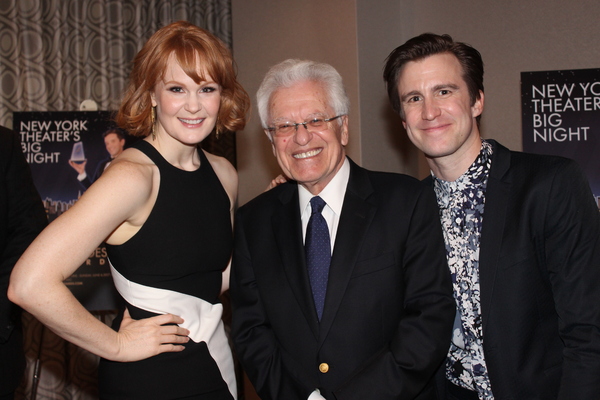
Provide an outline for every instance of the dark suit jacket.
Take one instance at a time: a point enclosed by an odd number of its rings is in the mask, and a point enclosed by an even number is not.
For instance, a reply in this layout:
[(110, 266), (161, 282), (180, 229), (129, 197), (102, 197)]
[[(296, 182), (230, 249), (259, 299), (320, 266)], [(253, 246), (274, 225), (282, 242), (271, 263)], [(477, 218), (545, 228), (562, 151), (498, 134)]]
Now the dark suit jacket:
[(486, 196), (480, 250), (480, 280), (484, 352), (495, 400), (565, 399), (595, 399), (600, 397), (600, 217), (587, 181), (575, 162), (566, 158), (512, 152), (490, 139), (494, 149)]
[(39, 195), (34, 186), (29, 167), (22, 152), (18, 135), (4, 127), (0, 127), (0, 395), (14, 391), (20, 381), (25, 363), (22, 345), (22, 333), (20, 327), (20, 309), (7, 299), (7, 290), (11, 271), (20, 256), (37, 235), (47, 224), (46, 214)]
[[(323, 316), (320, 324), (317, 318), (305, 263), (297, 184), (289, 182), (261, 195), (239, 209), (237, 213), (231, 287), (233, 314), (232, 331), (236, 352), (262, 400), (305, 400), (316, 387), (328, 399), (412, 399), (424, 388), (447, 352), (455, 310), (435, 200), (431, 190), (412, 178), (402, 175), (367, 171), (351, 162), (351, 170), (333, 252)], [(329, 370), (325, 373), (319, 371), (320, 363), (328, 363)]]

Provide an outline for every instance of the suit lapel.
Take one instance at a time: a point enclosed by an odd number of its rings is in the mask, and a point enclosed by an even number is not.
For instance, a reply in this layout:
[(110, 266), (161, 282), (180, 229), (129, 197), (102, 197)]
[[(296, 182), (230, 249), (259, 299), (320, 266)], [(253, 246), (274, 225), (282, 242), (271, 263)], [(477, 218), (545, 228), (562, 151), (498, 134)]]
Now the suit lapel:
[(289, 182), (289, 190), (283, 192), (280, 197), (281, 207), (273, 214), (272, 223), (274, 233), (285, 273), (292, 291), (299, 304), (306, 319), (314, 335), (318, 338), (318, 321), (307, 271), (303, 244), (297, 184)]
[(484, 330), (491, 306), (496, 275), (499, 267), (499, 259), (504, 229), (506, 221), (507, 207), (511, 184), (507, 176), (507, 172), (510, 166), (510, 154), (508, 150), (495, 142), (490, 140), (494, 148), (490, 173), (486, 190), (483, 223), (480, 245), (479, 267), (481, 294), (482, 317)]
[(320, 325), (319, 344), (321, 345), (326, 337), (328, 332), (332, 325), (347, 287), (355, 265), (362, 242), (375, 213), (376, 209), (373, 205), (368, 203), (366, 199), (373, 191), (366, 170), (359, 167), (350, 160), (351, 168), (350, 176), (345, 196), (337, 232), (330, 268), (324, 310)]

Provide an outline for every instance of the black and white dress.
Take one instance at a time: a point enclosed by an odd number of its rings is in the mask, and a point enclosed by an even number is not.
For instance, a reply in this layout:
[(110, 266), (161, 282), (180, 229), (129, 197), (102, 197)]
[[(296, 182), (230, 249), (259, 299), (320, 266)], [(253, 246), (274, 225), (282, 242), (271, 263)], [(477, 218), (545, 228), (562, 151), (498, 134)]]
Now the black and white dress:
[[(122, 245), (106, 245), (114, 281), (133, 319), (142, 319), (169, 312), (181, 316), (185, 321), (181, 326), (190, 330), (190, 340), (182, 352), (165, 353), (137, 362), (116, 362), (101, 359), (99, 377), (100, 395), (101, 399), (189, 399), (226, 400), (237, 399), (236, 384), (232, 355), (221, 318), (223, 307), (218, 298), (221, 289), (222, 273), (229, 261), (232, 249), (232, 236), (229, 198), (203, 152), (199, 150), (201, 165), (199, 169), (191, 172), (178, 169), (167, 162), (151, 144), (142, 140), (133, 146), (148, 156), (158, 167), (160, 174), (160, 185), (156, 202), (147, 220), (137, 234)], [(118, 317), (112, 327), (118, 329), (121, 321)]]

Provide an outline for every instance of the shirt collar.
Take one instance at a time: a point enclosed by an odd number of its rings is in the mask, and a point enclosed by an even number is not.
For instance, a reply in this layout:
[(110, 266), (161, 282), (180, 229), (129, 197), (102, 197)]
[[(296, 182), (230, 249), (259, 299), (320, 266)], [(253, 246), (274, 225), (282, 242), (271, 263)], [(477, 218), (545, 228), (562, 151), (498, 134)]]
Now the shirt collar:
[[(346, 158), (341, 168), (323, 190), (318, 195), (326, 202), (328, 207), (338, 216), (341, 214), (346, 188), (349, 180), (350, 170), (350, 165), (348, 159)], [(310, 207), (309, 205), (310, 199), (315, 196), (298, 183), (299, 191), (299, 203), (301, 214), (307, 211), (310, 213)]]
[(431, 172), (434, 182), (434, 189), (438, 201), (438, 205), (442, 208), (447, 208), (451, 197), (463, 193), (476, 190), (486, 186), (487, 180), (491, 166), (491, 159), (493, 148), (489, 142), (482, 140), (482, 144), (480, 152), (478, 156), (468, 169), (459, 178), (454, 181), (446, 181), (437, 177)]
[(480, 152), (478, 156), (468, 169), (460, 177), (454, 181), (446, 181), (437, 177), (431, 172), (433, 178), (436, 186), (440, 185), (444, 187), (449, 191), (452, 192), (463, 189), (466, 187), (479, 185), (486, 180), (490, 168), (492, 151), (492, 147), (490, 143), (482, 139), (482, 144)]

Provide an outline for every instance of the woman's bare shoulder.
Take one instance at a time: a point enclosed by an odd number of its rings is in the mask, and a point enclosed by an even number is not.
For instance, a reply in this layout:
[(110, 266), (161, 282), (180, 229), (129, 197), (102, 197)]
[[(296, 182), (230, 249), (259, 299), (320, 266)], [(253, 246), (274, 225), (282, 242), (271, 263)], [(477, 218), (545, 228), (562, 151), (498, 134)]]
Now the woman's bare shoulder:
[(148, 178), (151, 178), (156, 171), (155, 164), (143, 153), (136, 149), (131, 148), (123, 151), (109, 166), (100, 177), (108, 177), (112, 179), (123, 180), (133, 184), (138, 183), (149, 183)]
[(124, 211), (130, 215), (147, 201), (159, 180), (158, 170), (153, 162), (143, 153), (136, 149), (127, 149), (112, 162), (93, 185), (87, 191), (104, 201), (110, 201), (106, 198), (109, 196), (117, 202), (126, 207), (130, 211)]

